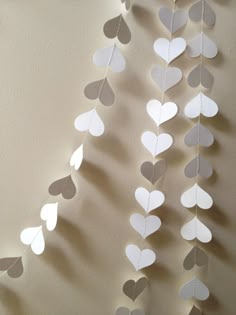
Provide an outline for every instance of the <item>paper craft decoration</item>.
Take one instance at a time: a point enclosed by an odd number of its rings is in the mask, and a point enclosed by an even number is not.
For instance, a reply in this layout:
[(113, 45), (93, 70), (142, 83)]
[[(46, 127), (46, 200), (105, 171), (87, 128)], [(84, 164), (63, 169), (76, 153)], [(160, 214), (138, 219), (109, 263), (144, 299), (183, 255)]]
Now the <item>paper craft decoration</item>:
[(156, 84), (157, 84), (161, 91), (165, 92), (180, 82), (182, 78), (182, 72), (179, 68), (173, 67), (169, 67), (166, 69), (159, 65), (156, 65), (152, 68), (151, 73), (152, 79), (153, 79)]
[(173, 11), (166, 7), (162, 7), (159, 12), (159, 17), (162, 23), (169, 31), (172, 34), (176, 32), (186, 24), (188, 19), (188, 13), (182, 10), (176, 10), (174, 13)]
[(140, 278), (136, 281), (132, 280), (128, 280), (123, 286), (123, 290), (124, 294), (128, 297), (133, 301), (135, 301), (138, 296), (144, 291), (148, 284), (148, 282), (147, 278), (143, 277), (141, 278)]
[(84, 93), (87, 98), (91, 100), (99, 99), (100, 103), (106, 106), (112, 106), (115, 100), (115, 96), (113, 91), (109, 83), (107, 78), (105, 78), (88, 84), (85, 88)]
[(177, 38), (173, 39), (170, 41), (164, 38), (160, 38), (155, 41), (154, 44), (154, 50), (156, 53), (158, 55), (168, 64), (178, 57), (185, 51), (186, 47), (186, 41), (182, 38)]
[(75, 150), (71, 157), (70, 162), (71, 167), (75, 167), (73, 168), (78, 171), (82, 163), (83, 159), (83, 144), (81, 144), (77, 150)]
[(126, 11), (127, 10), (129, 10), (131, 6), (131, 1), (129, 0), (121, 0), (121, 2), (125, 4)]
[(190, 86), (194, 88), (200, 85), (201, 85), (206, 88), (209, 89), (212, 87), (213, 83), (213, 78), (212, 74), (208, 71), (203, 64), (199, 64), (198, 66), (193, 69), (190, 73), (188, 77), (188, 83)]
[(194, 39), (190, 41), (187, 47), (187, 52), (189, 56), (189, 57), (194, 58), (198, 57), (201, 55), (202, 55), (207, 58), (215, 58), (218, 52), (218, 49), (214, 42), (206, 35), (202, 32), (201, 33), (197, 35)]
[(118, 310), (117, 308), (116, 315), (145, 315), (145, 312), (144, 311), (139, 309), (134, 309), (136, 310), (130, 311), (128, 308), (124, 307), (120, 307)]
[(138, 246), (131, 244), (126, 247), (126, 255), (129, 260), (134, 267), (136, 271), (138, 271), (142, 269), (152, 265), (156, 260), (156, 255), (153, 250), (147, 249), (140, 250)]
[(176, 104), (172, 102), (168, 102), (162, 105), (160, 101), (153, 99), (148, 102), (146, 108), (149, 115), (154, 121), (155, 122), (157, 126), (159, 126), (164, 123), (175, 117), (178, 111), (178, 108)]
[(50, 185), (48, 190), (51, 195), (56, 196), (61, 194), (63, 198), (67, 199), (71, 199), (75, 196), (76, 192), (76, 187), (72, 179), (71, 175), (69, 175), (65, 177), (58, 180), (57, 180)]
[(103, 122), (97, 112), (96, 109), (92, 109), (91, 111), (86, 112), (82, 114), (77, 117), (74, 124), (76, 129), (82, 132), (84, 131), (88, 131), (91, 135), (97, 137), (101, 136), (104, 132), (105, 128)]
[(167, 150), (171, 147), (173, 143), (173, 139), (171, 135), (166, 133), (162, 133), (159, 135), (157, 135), (150, 131), (147, 131), (143, 133), (141, 137), (141, 141), (145, 148), (151, 153), (153, 157), (155, 157), (161, 153), (165, 152)]
[(205, 225), (195, 216), (194, 218), (183, 226), (181, 230), (181, 234), (184, 239), (190, 241), (196, 239), (203, 243), (209, 243), (212, 239), (212, 234), (208, 227)]
[(199, 309), (194, 305), (191, 310), (189, 314), (190, 315), (202, 315), (202, 312), (199, 310), (201, 309)]
[(154, 185), (161, 176), (164, 175), (164, 174), (166, 170), (166, 165), (165, 160), (159, 160), (154, 164), (151, 162), (147, 161), (142, 164), (140, 170), (141, 170), (141, 174), (150, 182)]
[(179, 292), (180, 296), (184, 299), (189, 299), (194, 298), (201, 301), (207, 300), (209, 297), (209, 291), (208, 289), (199, 279), (195, 278), (183, 285)]
[(107, 22), (105, 23), (104, 28), (104, 34), (109, 38), (113, 38), (117, 37), (120, 42), (124, 44), (128, 44), (130, 42), (131, 38), (131, 33), (122, 15), (120, 15), (116, 17), (111, 19)]
[(48, 204), (46, 204), (42, 207), (41, 211), (40, 216), (42, 220), (46, 221), (46, 226), (49, 231), (53, 231), (55, 228), (57, 224), (58, 210), (58, 202), (54, 203)]
[(206, 25), (210, 27), (214, 25), (216, 20), (216, 16), (215, 13), (209, 5), (206, 0), (201, 0), (193, 4), (189, 11), (189, 16), (191, 20), (195, 22), (199, 22), (202, 20), (204, 21)]
[(150, 192), (146, 189), (142, 187), (140, 187), (136, 189), (135, 193), (135, 197), (136, 201), (140, 204), (145, 211), (147, 213), (148, 213), (155, 209), (159, 207), (163, 204), (165, 200), (165, 196), (164, 195), (161, 191), (155, 190), (154, 190)]
[(183, 265), (186, 270), (191, 270), (196, 264), (199, 268), (208, 264), (208, 257), (205, 252), (198, 247), (199, 246), (194, 246), (184, 260), (184, 261)]
[(213, 174), (213, 170), (211, 165), (209, 161), (208, 161), (199, 154), (198, 156), (197, 156), (192, 160), (188, 163), (184, 170), (185, 176), (191, 178), (198, 176), (198, 175), (204, 178), (208, 178)]
[(200, 113), (201, 114), (206, 117), (214, 117), (218, 112), (218, 107), (216, 103), (210, 98), (201, 92), (191, 100), (186, 106), (184, 111), (185, 115), (189, 118), (194, 118), (199, 117)]
[(9, 277), (14, 278), (18, 278), (22, 275), (24, 270), (22, 261), (22, 257), (9, 257), (5, 258), (1, 258), (0, 261), (0, 271), (6, 271)]
[(212, 145), (214, 141), (214, 138), (211, 132), (205, 127), (200, 123), (197, 123), (186, 135), (184, 140), (186, 145), (190, 147), (193, 146), (200, 145), (204, 147), (208, 147)]
[(44, 237), (42, 231), (42, 225), (41, 225), (37, 227), (32, 227), (24, 229), (21, 233), (20, 238), (23, 244), (28, 245), (30, 245), (33, 252), (37, 255), (38, 255), (42, 254), (45, 248), (45, 244)]
[(181, 198), (181, 202), (183, 206), (187, 208), (191, 208), (197, 205), (200, 208), (205, 210), (211, 208), (213, 204), (213, 200), (211, 196), (205, 191), (196, 183), (189, 189), (182, 194)]
[(158, 231), (161, 226), (161, 221), (158, 217), (153, 215), (144, 217), (143, 215), (136, 213), (130, 217), (130, 223), (133, 228), (145, 239), (146, 238), (150, 235), (157, 231)]

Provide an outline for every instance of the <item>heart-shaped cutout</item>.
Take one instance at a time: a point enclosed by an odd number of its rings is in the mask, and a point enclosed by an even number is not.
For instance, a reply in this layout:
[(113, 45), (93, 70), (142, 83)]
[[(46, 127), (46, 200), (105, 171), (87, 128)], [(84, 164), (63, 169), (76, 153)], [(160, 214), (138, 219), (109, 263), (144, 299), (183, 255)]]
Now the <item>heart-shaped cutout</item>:
[(207, 36), (202, 32), (201, 33), (197, 35), (194, 39), (190, 41), (187, 47), (187, 52), (189, 56), (189, 57), (194, 58), (198, 57), (201, 55), (202, 55), (207, 58), (215, 58), (218, 52), (218, 49), (215, 43)]
[(65, 199), (71, 199), (75, 196), (76, 192), (76, 187), (72, 179), (71, 175), (69, 175), (65, 177), (58, 180), (57, 180), (50, 185), (48, 190), (51, 195), (56, 196), (61, 194)]
[(214, 138), (211, 132), (205, 127), (200, 123), (197, 123), (187, 134), (185, 137), (184, 141), (186, 145), (190, 147), (193, 146), (200, 145), (204, 147), (210, 147), (214, 142)]
[(91, 109), (93, 110), (86, 112), (82, 114), (77, 117), (74, 123), (75, 128), (80, 131), (82, 132), (85, 131), (89, 131), (90, 134), (97, 137), (102, 135), (103, 134), (105, 129), (104, 126), (103, 122), (95, 109)]
[(163, 67), (159, 65), (156, 65), (152, 68), (151, 73), (152, 78), (157, 85), (158, 85), (161, 90), (161, 91), (165, 92), (180, 82), (182, 78), (182, 72), (179, 68), (173, 67), (163, 68)]
[(151, 215), (151, 216), (144, 217), (143, 215), (135, 213), (136, 214), (131, 215), (130, 219), (130, 223), (133, 228), (145, 239), (146, 238), (150, 235), (157, 231), (158, 231), (161, 226), (161, 220), (156, 216)]
[(161, 153), (167, 150), (171, 147), (173, 143), (173, 139), (171, 135), (166, 133), (162, 133), (159, 135), (157, 135), (150, 131), (147, 131), (143, 133), (141, 137), (141, 141), (145, 148), (151, 153), (153, 157), (155, 157)]
[(182, 298), (185, 299), (189, 299), (194, 298), (198, 300), (203, 301), (208, 299), (210, 294), (208, 289), (199, 279), (195, 278), (193, 279), (182, 286), (179, 293)]
[(140, 204), (145, 211), (147, 213), (148, 213), (155, 209), (159, 207), (163, 204), (165, 200), (165, 196), (164, 195), (161, 191), (155, 190), (154, 190), (150, 192), (146, 189), (142, 187), (140, 187), (136, 189), (135, 193), (135, 197), (136, 201)]
[(209, 161), (205, 159), (199, 154), (192, 160), (188, 163), (184, 170), (185, 176), (189, 178), (192, 178), (198, 176), (198, 175), (204, 178), (208, 178), (213, 174), (213, 170), (211, 165)]
[(144, 311), (139, 309), (134, 309), (136, 310), (131, 311), (127, 308), (125, 307), (121, 307), (117, 309), (116, 314), (117, 315), (145, 315), (145, 312)]
[(142, 269), (152, 265), (156, 260), (156, 255), (152, 250), (148, 249), (146, 249), (140, 250), (138, 246), (131, 244), (126, 247), (126, 255), (127, 257), (134, 267), (136, 271), (138, 271)]
[(53, 231), (55, 228), (57, 224), (58, 210), (58, 202), (56, 203), (52, 203), (46, 204), (42, 207), (41, 211), (40, 216), (42, 220), (46, 221), (46, 226), (49, 231)]
[(171, 34), (175, 33), (177, 31), (181, 28), (186, 24), (188, 19), (188, 15), (186, 11), (180, 10), (173, 11), (166, 7), (162, 7), (159, 11), (159, 17), (164, 26), (169, 30)]
[(148, 282), (147, 278), (143, 277), (141, 279), (140, 277), (137, 281), (131, 280), (126, 281), (124, 285), (123, 286), (123, 291), (125, 295), (129, 297), (132, 301), (135, 301), (138, 296), (142, 293), (147, 286)]
[(80, 167), (82, 163), (83, 159), (83, 144), (81, 144), (78, 149), (75, 150), (70, 159), (70, 164), (72, 168), (73, 166), (75, 170), (79, 170)]
[(216, 16), (215, 13), (209, 5), (205, 0), (201, 0), (193, 4), (189, 11), (189, 16), (192, 21), (197, 22), (201, 21), (202, 20), (204, 21), (206, 25), (210, 27), (214, 25), (216, 20)]
[(194, 305), (191, 310), (189, 314), (190, 315), (202, 315), (202, 312), (199, 310), (201, 309), (199, 309)]
[(194, 88), (200, 85), (200, 84), (205, 88), (211, 88), (213, 84), (213, 80), (214, 80), (212, 75), (205, 67), (202, 63), (201, 63), (191, 71), (188, 77), (188, 84), (192, 87)]
[(208, 264), (208, 257), (205, 252), (198, 247), (199, 246), (194, 246), (192, 249), (185, 258), (184, 261), (183, 265), (186, 270), (191, 270), (196, 264), (199, 268)]
[(121, 53), (116, 45), (115, 44), (112, 46), (100, 49), (96, 51), (93, 57), (93, 61), (96, 66), (101, 67), (109, 67), (115, 72), (121, 72), (125, 69), (126, 63), (125, 59)]
[(104, 28), (104, 34), (109, 38), (113, 38), (117, 37), (121, 43), (126, 44), (130, 42), (131, 38), (131, 33), (122, 15), (120, 15), (116, 17), (111, 19), (105, 23)]
[(166, 169), (166, 165), (165, 160), (160, 160), (155, 163), (156, 164), (151, 163), (153, 162), (147, 161), (142, 164), (140, 169), (143, 176), (150, 182), (154, 185), (161, 176), (165, 173)]
[(178, 108), (176, 104), (172, 102), (168, 102), (162, 105), (160, 101), (153, 99), (148, 102), (146, 108), (149, 115), (154, 121), (155, 122), (157, 126), (159, 126), (163, 123), (166, 122), (176, 116), (177, 112), (178, 112)]
[(200, 92), (200, 93), (191, 100), (186, 106), (184, 110), (185, 115), (189, 118), (194, 118), (199, 117), (200, 113), (201, 114), (206, 117), (214, 117), (218, 112), (218, 107), (216, 103), (210, 98), (208, 97), (204, 94)]
[(113, 91), (106, 77), (104, 79), (92, 82), (87, 85), (84, 90), (84, 93), (87, 98), (92, 100), (99, 99), (100, 103), (106, 106), (110, 106), (114, 103), (115, 99), (115, 96)]
[(194, 184), (191, 188), (184, 192), (181, 197), (181, 202), (183, 206), (187, 208), (191, 208), (197, 205), (199, 207), (202, 209), (209, 209), (211, 208), (213, 204), (213, 200), (212, 197), (197, 184)]
[(168, 39), (162, 38), (157, 39), (154, 43), (154, 50), (158, 56), (160, 56), (163, 60), (167, 62), (167, 64), (171, 63), (172, 61), (178, 57), (185, 51), (186, 47), (186, 42), (183, 38), (177, 37), (179, 38), (172, 39), (170, 42)]
[(212, 239), (212, 234), (208, 227), (207, 227), (196, 217), (194, 217), (194, 218), (183, 226), (181, 230), (181, 234), (184, 239), (190, 241), (196, 239), (203, 243), (207, 243), (211, 241)]
[(38, 255), (42, 254), (45, 248), (45, 243), (43, 234), (42, 230), (42, 226), (37, 226), (39, 227), (33, 227), (24, 229), (21, 233), (20, 238), (22, 243), (26, 245), (30, 245), (33, 252), (37, 255)]
[(23, 273), (24, 269), (23, 268), (22, 257), (8, 257), (6, 258), (1, 258), (0, 261), (0, 271), (7, 271), (8, 276), (12, 278), (16, 278), (20, 277)]

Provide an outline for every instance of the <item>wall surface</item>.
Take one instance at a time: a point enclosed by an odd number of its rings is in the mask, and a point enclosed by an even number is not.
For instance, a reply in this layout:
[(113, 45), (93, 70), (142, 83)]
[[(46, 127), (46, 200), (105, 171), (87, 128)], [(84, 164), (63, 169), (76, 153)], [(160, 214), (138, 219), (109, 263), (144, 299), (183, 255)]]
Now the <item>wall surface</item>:
[[(137, 276), (124, 254), (124, 248), (130, 241), (140, 245), (141, 239), (128, 223), (130, 214), (139, 209), (132, 194), (139, 185), (149, 188), (139, 171), (140, 164), (150, 156), (140, 143), (140, 134), (147, 129), (155, 129), (154, 123), (146, 116), (145, 105), (150, 98), (160, 98), (160, 92), (150, 78), (150, 68), (153, 64), (162, 62), (154, 54), (152, 47), (155, 38), (169, 36), (160, 23), (157, 14), (160, 6), (166, 4), (171, 6), (174, 2), (163, 0), (134, 0), (132, 10), (126, 18), (133, 35), (131, 43), (121, 48), (127, 60), (127, 69), (121, 74), (108, 73), (117, 97), (115, 103), (110, 109), (99, 105), (98, 110), (106, 125), (105, 136), (95, 139), (88, 135), (85, 145), (85, 161), (79, 173), (74, 172), (73, 176), (79, 189), (78, 195), (71, 201), (60, 200), (58, 228), (52, 233), (45, 232), (46, 242), (46, 252), (39, 257), (26, 250), (19, 240), (21, 229), (41, 224), (39, 216), (41, 206), (46, 202), (56, 200), (48, 195), (48, 187), (53, 181), (70, 173), (69, 158), (82, 141), (82, 135), (74, 129), (73, 122), (76, 116), (93, 107), (94, 103), (84, 98), (83, 89), (86, 84), (102, 77), (104, 70), (93, 66), (92, 55), (97, 48), (108, 46), (112, 41), (104, 37), (102, 30), (104, 22), (121, 12), (120, 0), (76, 0), (21, 0), (0, 0), (0, 202), (1, 220), (0, 257), (23, 255), (25, 271), (21, 278), (14, 280), (4, 275), (0, 277), (0, 315), (111, 315), (121, 305), (133, 308), (133, 304), (122, 294), (122, 286), (125, 280)], [(211, 291), (211, 299), (201, 304), (205, 315), (235, 315), (236, 256), (235, 167), (236, 158), (235, 139), (236, 135), (235, 112), (236, 51), (235, 28), (236, 0), (215, 0), (210, 3), (217, 14), (217, 22), (213, 30), (206, 30), (218, 45), (220, 52), (217, 58), (207, 63), (214, 76), (214, 86), (207, 94), (219, 103), (220, 113), (217, 117), (203, 122), (214, 133), (216, 141), (211, 149), (204, 150), (204, 156), (211, 160), (215, 172), (212, 178), (203, 182), (203, 186), (213, 196), (215, 204), (211, 211), (201, 213), (201, 219), (212, 229), (214, 237), (212, 242), (204, 247), (210, 257), (209, 267), (202, 271), (202, 278)], [(175, 100), (180, 109), (178, 117), (166, 124), (164, 129), (175, 136), (175, 145), (165, 156), (169, 165), (167, 173), (159, 188), (166, 193), (166, 207), (156, 212), (163, 221), (162, 229), (147, 240), (148, 245), (158, 252), (158, 263), (143, 272), (151, 278), (150, 286), (134, 306), (144, 306), (148, 315), (188, 314), (191, 303), (181, 300), (178, 294), (179, 287), (190, 278), (193, 272), (183, 270), (182, 261), (192, 246), (180, 237), (180, 227), (192, 217), (192, 213), (180, 205), (180, 194), (193, 183), (184, 177), (183, 168), (194, 155), (195, 151), (184, 146), (182, 139), (193, 123), (183, 116), (184, 105), (198, 92), (188, 87), (186, 77), (190, 70), (199, 60), (190, 60), (186, 54), (173, 63), (184, 70), (184, 80), (167, 94), (166, 99)], [(199, 25), (189, 22), (185, 29), (176, 33), (189, 40), (199, 31)], [(190, 0), (179, 0), (176, 5), (187, 9), (191, 4)]]

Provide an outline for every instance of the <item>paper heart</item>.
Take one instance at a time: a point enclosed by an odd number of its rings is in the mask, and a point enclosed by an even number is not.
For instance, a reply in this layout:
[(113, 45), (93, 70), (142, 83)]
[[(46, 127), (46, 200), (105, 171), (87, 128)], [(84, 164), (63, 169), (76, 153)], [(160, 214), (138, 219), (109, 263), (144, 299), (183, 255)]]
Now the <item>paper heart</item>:
[(155, 209), (159, 207), (163, 204), (165, 200), (165, 196), (164, 195), (161, 191), (155, 190), (154, 190), (150, 192), (146, 189), (142, 187), (140, 187), (136, 189), (135, 193), (135, 197), (136, 201), (140, 204), (145, 211), (147, 213), (148, 213)]
[(20, 277), (23, 273), (24, 269), (23, 268), (22, 257), (8, 257), (6, 258), (1, 258), (0, 261), (0, 271), (7, 271), (8, 276), (12, 278), (16, 278)]
[(170, 42), (168, 39), (162, 38), (157, 39), (154, 43), (154, 50), (158, 56), (159, 56), (165, 61), (169, 64), (170, 63), (184, 52), (186, 48), (186, 42), (183, 38), (177, 37), (179, 38), (172, 39)]
[(218, 49), (214, 42), (207, 36), (202, 32), (201, 33), (197, 35), (194, 39), (190, 41), (187, 47), (187, 52), (189, 56), (189, 57), (193, 58), (198, 57), (201, 55), (202, 55), (207, 58), (215, 58), (218, 52)]
[(108, 66), (115, 72), (121, 72), (125, 69), (126, 63), (126, 62), (123, 56), (116, 45), (115, 44), (110, 47), (100, 49), (96, 51), (93, 57), (93, 61), (96, 66), (101, 67), (108, 67)]
[(42, 254), (45, 248), (45, 244), (44, 237), (42, 231), (42, 224), (41, 226), (35, 227), (27, 228), (22, 231), (20, 235), (21, 242), (26, 245), (30, 245), (33, 252), (37, 255), (38, 255)]
[(151, 215), (151, 216), (144, 217), (143, 215), (135, 213), (130, 218), (130, 223), (133, 228), (145, 239), (146, 238), (150, 235), (157, 231), (158, 231), (161, 226), (161, 220), (156, 216)]
[(199, 309), (194, 305), (191, 310), (189, 314), (190, 315), (202, 315), (202, 312), (199, 310), (201, 309)]
[(147, 286), (148, 282), (147, 278), (143, 277), (141, 278), (140, 278), (136, 281), (132, 280), (128, 280), (123, 286), (123, 291), (125, 295), (129, 297), (132, 301), (136, 301), (135, 300), (144, 290)]
[(176, 116), (177, 112), (178, 112), (178, 108), (176, 104), (172, 102), (168, 102), (162, 105), (160, 101), (153, 99), (148, 102), (146, 108), (149, 115), (154, 121), (156, 124), (158, 126), (167, 121), (171, 119)]
[(121, 43), (126, 44), (130, 42), (131, 38), (131, 33), (122, 15), (120, 15), (116, 17), (111, 19), (105, 23), (104, 28), (104, 34), (109, 38), (113, 38), (117, 37)]
[(201, 267), (208, 264), (208, 257), (205, 252), (198, 247), (196, 246), (195, 245), (185, 258), (184, 261), (183, 265), (186, 270), (190, 270), (196, 265), (199, 267)]
[(106, 106), (110, 106), (114, 103), (115, 99), (115, 96), (113, 91), (109, 83), (108, 82), (107, 78), (103, 78), (105, 79), (98, 80), (88, 84), (85, 88), (84, 91), (84, 93), (87, 98), (92, 100), (99, 99), (99, 100), (102, 104)]
[(159, 12), (159, 17), (164, 26), (173, 34), (181, 28), (186, 24), (188, 19), (188, 13), (182, 10), (177, 10), (173, 12), (173, 11), (166, 7), (162, 7)]
[(212, 234), (210, 230), (196, 217), (194, 217), (194, 218), (183, 226), (181, 230), (181, 234), (184, 239), (189, 241), (197, 238), (200, 242), (205, 243), (207, 243), (211, 241), (212, 239)]
[(154, 263), (156, 259), (156, 255), (153, 251), (149, 249), (145, 249), (141, 250), (135, 245), (131, 244), (126, 247), (126, 255), (129, 260), (135, 268), (136, 271), (138, 271), (153, 264)]
[(116, 315), (145, 315), (145, 312), (144, 311), (139, 309), (134, 309), (136, 310), (130, 311), (128, 308), (124, 307), (120, 307), (118, 310), (117, 308)]
[(189, 118), (194, 118), (199, 117), (200, 113), (201, 114), (206, 117), (214, 117), (218, 112), (218, 107), (216, 103), (210, 98), (205, 95), (201, 92), (191, 100), (186, 106), (184, 110), (185, 115)]
[(129, 10), (131, 6), (131, 4), (130, 0), (121, 0), (121, 2), (125, 4), (126, 11), (127, 10)]
[(209, 295), (209, 291), (207, 287), (199, 280), (196, 277), (181, 287), (180, 292), (179, 292), (181, 297), (184, 299), (188, 299), (195, 298), (202, 301), (208, 299)]
[(53, 231), (55, 228), (57, 224), (58, 210), (58, 202), (56, 203), (45, 204), (42, 208), (41, 211), (40, 216), (42, 220), (46, 221), (46, 226), (49, 231)]
[(197, 155), (194, 159), (189, 162), (185, 168), (184, 171), (186, 177), (191, 178), (195, 177), (199, 175), (204, 178), (208, 178), (213, 174), (213, 170), (211, 166), (210, 162), (205, 159), (200, 155)]
[(171, 147), (173, 143), (173, 139), (171, 135), (166, 133), (163, 133), (159, 135), (157, 135), (150, 131), (147, 131), (143, 133), (141, 137), (141, 141), (145, 148), (151, 153), (153, 157), (155, 157), (161, 153), (167, 150)]
[(80, 167), (82, 163), (83, 159), (83, 144), (81, 144), (77, 150), (75, 150), (71, 157), (70, 161), (70, 165), (73, 167), (74, 167), (75, 170), (79, 170)]
[(57, 180), (50, 185), (48, 190), (51, 195), (56, 196), (61, 194), (65, 199), (71, 199), (75, 196), (76, 192), (76, 187), (72, 179), (71, 175), (69, 175), (65, 177), (58, 180)]
[(166, 69), (161, 66), (157, 65), (156, 65), (152, 68), (151, 73), (152, 78), (162, 91), (165, 92), (180, 82), (182, 78), (182, 72), (179, 68), (173, 67), (169, 67)]
[(197, 205), (199, 207), (202, 209), (209, 209), (212, 207), (213, 203), (212, 197), (197, 184), (194, 184), (191, 188), (184, 192), (181, 197), (181, 202), (183, 206), (187, 208), (191, 208)]
[(147, 161), (142, 164), (140, 169), (143, 176), (150, 182), (154, 185), (161, 176), (165, 173), (166, 169), (166, 165), (165, 160), (159, 160), (154, 164), (148, 161)]
[(86, 112), (82, 114), (77, 117), (74, 123), (75, 128), (80, 131), (82, 132), (85, 131), (89, 131), (90, 134), (97, 137), (102, 135), (103, 134), (105, 129), (104, 126), (103, 122), (95, 109), (91, 109), (93, 110)]
[(197, 22), (198, 22), (202, 20), (210, 27), (214, 25), (216, 20), (216, 16), (215, 13), (209, 5), (205, 0), (201, 0), (193, 4), (189, 11), (189, 16), (192, 21)]
[(211, 88), (213, 84), (213, 79), (214, 81), (212, 74), (207, 70), (203, 64), (199, 64), (198, 66), (193, 69), (190, 73), (188, 77), (188, 84), (192, 87), (196, 87), (200, 85), (200, 84), (204, 87), (209, 89), (210, 88)]
[(190, 146), (200, 145), (204, 147), (208, 147), (212, 145), (214, 141), (214, 138), (211, 132), (205, 127), (202, 124), (198, 123), (186, 134), (184, 141), (186, 145), (192, 147)]

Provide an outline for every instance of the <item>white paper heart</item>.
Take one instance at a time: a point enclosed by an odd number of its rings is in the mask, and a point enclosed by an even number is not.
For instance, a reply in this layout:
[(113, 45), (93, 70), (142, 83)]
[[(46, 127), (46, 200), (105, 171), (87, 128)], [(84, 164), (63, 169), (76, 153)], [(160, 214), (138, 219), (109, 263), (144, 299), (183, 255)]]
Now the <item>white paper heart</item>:
[(156, 255), (152, 250), (148, 249), (146, 249), (140, 250), (138, 246), (131, 244), (126, 247), (126, 255), (129, 260), (135, 268), (136, 271), (138, 271), (153, 264), (156, 260)]
[(195, 118), (199, 116), (201, 114), (206, 117), (214, 117), (218, 112), (218, 107), (216, 103), (210, 98), (205, 95), (201, 92), (191, 100), (186, 106), (184, 110), (185, 115), (189, 118)]
[(150, 192), (146, 189), (142, 187), (140, 187), (136, 189), (135, 194), (135, 198), (145, 211), (147, 213), (148, 213), (155, 209), (159, 207), (163, 204), (165, 200), (165, 196), (164, 195), (161, 191), (155, 190), (154, 190)]
[(207, 36), (202, 32), (201, 33), (197, 35), (194, 39), (190, 41), (187, 47), (187, 52), (189, 56), (189, 57), (193, 58), (198, 57), (202, 54), (204, 57), (209, 58), (215, 58), (218, 52), (218, 49), (214, 42)]
[(53, 231), (55, 228), (57, 224), (58, 210), (58, 202), (56, 203), (45, 204), (42, 208), (41, 211), (40, 216), (42, 220), (46, 221), (46, 226), (49, 231)]
[(24, 229), (21, 233), (20, 238), (23, 244), (28, 245), (30, 245), (33, 252), (37, 255), (38, 255), (42, 254), (45, 248), (45, 244), (44, 237), (42, 231), (42, 224), (41, 226), (28, 228)]
[(151, 215), (151, 216), (144, 217), (143, 215), (136, 213), (130, 217), (130, 223), (131, 225), (144, 239), (155, 232), (158, 231), (161, 226), (161, 220), (156, 216)]
[(179, 68), (173, 67), (169, 67), (166, 69), (161, 66), (157, 65), (156, 65), (152, 68), (151, 73), (152, 78), (162, 91), (165, 92), (180, 82), (182, 78), (182, 72)]
[(210, 294), (208, 289), (201, 281), (196, 278), (193, 279), (182, 286), (179, 293), (182, 298), (184, 299), (188, 299), (195, 298), (198, 300), (204, 301), (204, 300), (208, 299), (208, 298)]
[(212, 234), (208, 227), (207, 227), (196, 217), (194, 217), (194, 218), (183, 226), (181, 230), (181, 234), (184, 239), (190, 241), (190, 240), (194, 240), (196, 237), (200, 242), (204, 243), (207, 243), (211, 241), (212, 239)]
[(146, 108), (149, 115), (154, 121), (156, 124), (158, 126), (167, 121), (171, 119), (176, 116), (177, 112), (178, 112), (178, 108), (176, 104), (172, 102), (168, 102), (162, 105), (160, 101), (153, 99), (148, 102)]
[(76, 129), (80, 131), (89, 131), (90, 134), (97, 137), (97, 136), (101, 136), (104, 132), (104, 125), (100, 117), (95, 109), (91, 110), (82, 114), (77, 117), (74, 124)]
[(115, 72), (122, 72), (125, 68), (126, 64), (125, 60), (123, 56), (116, 45), (112, 45), (111, 47), (108, 47), (100, 49), (96, 51), (93, 57), (93, 61), (96, 66), (103, 67), (108, 67), (108, 66)]
[(173, 143), (173, 139), (171, 135), (166, 133), (161, 133), (161, 134), (157, 136), (157, 135), (150, 131), (147, 131), (143, 133), (141, 137), (141, 141), (145, 148), (155, 157), (159, 154), (167, 150), (171, 147)]
[(166, 61), (168, 65), (170, 63), (184, 52), (186, 48), (186, 42), (183, 38), (177, 37), (179, 38), (172, 39), (170, 42), (168, 39), (162, 38), (157, 39), (154, 43), (154, 50), (158, 56), (159, 56), (165, 61)]
[(191, 208), (197, 205), (199, 207), (202, 209), (209, 209), (212, 207), (213, 203), (212, 197), (197, 184), (194, 184), (191, 188), (184, 192), (181, 197), (181, 202), (183, 206), (187, 208)]
[(77, 150), (75, 150), (71, 157), (70, 161), (70, 165), (73, 167), (74, 167), (75, 170), (79, 170), (80, 167), (82, 163), (83, 159), (83, 144), (81, 144)]
[(177, 10), (173, 12), (172, 10), (166, 7), (162, 7), (159, 12), (159, 17), (164, 26), (173, 34), (186, 24), (188, 19), (188, 15), (186, 11), (181, 10)]

